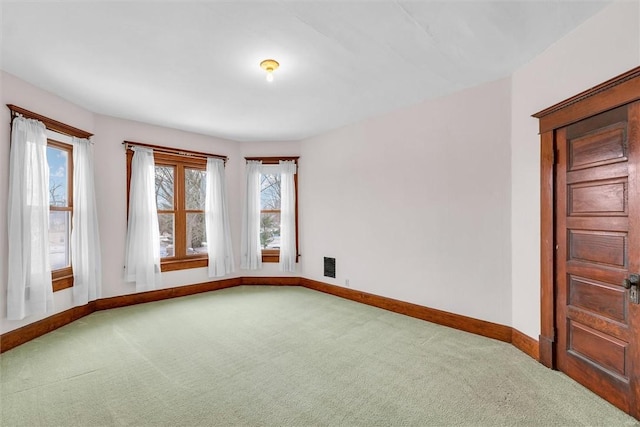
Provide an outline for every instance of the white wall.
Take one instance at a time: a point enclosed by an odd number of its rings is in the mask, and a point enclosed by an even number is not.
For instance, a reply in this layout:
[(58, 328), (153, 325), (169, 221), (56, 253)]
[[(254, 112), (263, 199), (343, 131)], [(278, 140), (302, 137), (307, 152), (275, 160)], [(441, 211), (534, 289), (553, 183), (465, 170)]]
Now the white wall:
[[(104, 116), (96, 115), (95, 124), (95, 144), (94, 153), (96, 161), (96, 189), (101, 237), (103, 278), (103, 297), (116, 296), (135, 292), (135, 284), (124, 282), (123, 277), (127, 217), (126, 182), (126, 163), (125, 152), (122, 142), (125, 140), (213, 153), (230, 157), (226, 167), (227, 192), (232, 195), (239, 191), (239, 169), (242, 164), (237, 143), (211, 137), (130, 121)], [(206, 267), (162, 273), (162, 288), (206, 282), (211, 280), (208, 276)], [(229, 208), (232, 235), (235, 243), (240, 233), (240, 207), (238, 199), (230, 197)], [(239, 260), (239, 248), (234, 244), (234, 256)], [(236, 265), (236, 274), (226, 277), (233, 277), (239, 275)]]
[[(348, 278), (351, 288), (507, 325), (511, 323), (510, 258), (510, 79), (504, 79), (356, 124), (303, 142), (302, 155), (304, 166), (301, 188), (302, 259), (305, 277), (343, 286)], [(336, 280), (323, 277), (323, 256), (336, 257)]]
[(511, 150), (512, 202), (511, 211), (512, 233), (512, 293), (513, 327), (537, 340), (540, 332), (540, 258), (539, 254), (540, 190), (539, 148), (538, 123), (531, 115), (589, 88), (616, 76), (640, 64), (639, 6), (637, 1), (626, 2), (610, 5), (512, 75), (512, 109)]
[[(7, 269), (8, 245), (7, 236), (7, 208), (9, 177), (9, 159), (10, 111), (4, 104), (14, 104), (89, 132), (94, 132), (94, 118), (93, 114), (49, 93), (41, 90), (11, 75), (0, 70), (0, 78), (2, 91), (0, 93), (0, 145), (0, 334), (36, 321), (44, 317), (32, 316), (21, 321), (8, 321), (6, 317)], [(71, 307), (71, 290), (68, 289), (54, 293), (54, 306), (55, 312), (61, 312)]]

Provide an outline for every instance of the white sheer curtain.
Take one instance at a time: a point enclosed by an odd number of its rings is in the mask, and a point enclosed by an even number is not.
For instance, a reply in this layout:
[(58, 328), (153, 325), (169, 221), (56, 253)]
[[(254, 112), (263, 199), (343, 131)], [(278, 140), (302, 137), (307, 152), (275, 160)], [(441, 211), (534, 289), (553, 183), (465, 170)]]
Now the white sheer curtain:
[(294, 176), (296, 173), (296, 163), (293, 161), (280, 161), (281, 185), (281, 236), (279, 262), (279, 267), (280, 271), (292, 272), (295, 271), (297, 252), (296, 254), (295, 203), (295, 187)]
[(205, 209), (206, 235), (209, 261), (208, 271), (210, 277), (220, 277), (234, 272), (234, 262), (227, 205), (224, 161), (216, 158), (207, 158)]
[(53, 312), (53, 296), (51, 270), (49, 259), (48, 229), (49, 213), (49, 171), (46, 154), (47, 146), (46, 130), (44, 124), (36, 120), (27, 119), (17, 116), (13, 121), (11, 137), (8, 210), (8, 230), (9, 240), (8, 273), (7, 316), (8, 320), (18, 320), (34, 314), (45, 314)]
[(153, 150), (142, 147), (132, 147), (134, 154), (132, 158), (128, 224), (125, 258), (125, 281), (136, 283), (136, 291), (141, 292), (155, 289), (161, 284), (160, 241), (155, 190), (155, 168)]
[(74, 276), (73, 295), (73, 302), (75, 306), (83, 305), (101, 297), (102, 275), (100, 242), (95, 194), (93, 150), (93, 145), (88, 139), (79, 139), (74, 137), (72, 141), (73, 147), (73, 213), (71, 239), (71, 258)]
[(246, 197), (243, 212), (241, 249), (241, 269), (256, 270), (261, 269), (262, 265), (262, 258), (260, 242), (260, 177), (262, 161), (248, 161), (246, 165)]

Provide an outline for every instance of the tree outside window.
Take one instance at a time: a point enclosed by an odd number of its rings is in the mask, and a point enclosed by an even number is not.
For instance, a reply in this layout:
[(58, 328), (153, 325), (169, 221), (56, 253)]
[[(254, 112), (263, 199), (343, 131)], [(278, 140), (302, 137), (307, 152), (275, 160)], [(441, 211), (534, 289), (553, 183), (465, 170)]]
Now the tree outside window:
[(280, 209), (281, 205), (281, 176), (278, 174), (261, 174), (261, 196), (260, 241), (263, 249), (280, 249), (280, 219), (281, 213)]

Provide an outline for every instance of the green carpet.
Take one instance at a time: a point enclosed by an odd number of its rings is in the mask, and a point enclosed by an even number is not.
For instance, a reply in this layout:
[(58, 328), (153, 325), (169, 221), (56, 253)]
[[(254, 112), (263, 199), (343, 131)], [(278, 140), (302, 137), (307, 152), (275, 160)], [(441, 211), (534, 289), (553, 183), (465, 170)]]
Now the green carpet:
[(1, 399), (0, 426), (59, 426), (129, 425), (176, 426), (214, 425), (223, 426), (379, 426), (390, 425), (447, 426), (451, 425), (486, 426), (538, 425), (543, 426), (619, 426), (640, 424), (559, 372), (550, 371), (510, 345), (302, 288), (254, 286), (234, 288), (187, 297), (99, 312), (0, 355)]

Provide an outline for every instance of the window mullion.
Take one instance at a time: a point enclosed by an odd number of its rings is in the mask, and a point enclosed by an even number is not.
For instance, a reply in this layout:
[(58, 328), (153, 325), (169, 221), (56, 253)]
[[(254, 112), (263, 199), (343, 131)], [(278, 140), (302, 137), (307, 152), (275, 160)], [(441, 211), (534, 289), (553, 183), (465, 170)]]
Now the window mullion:
[(185, 200), (185, 188), (184, 165), (180, 164), (176, 164), (175, 190), (174, 207), (176, 212), (175, 217), (176, 250), (176, 256), (180, 258), (186, 258), (186, 223)]

